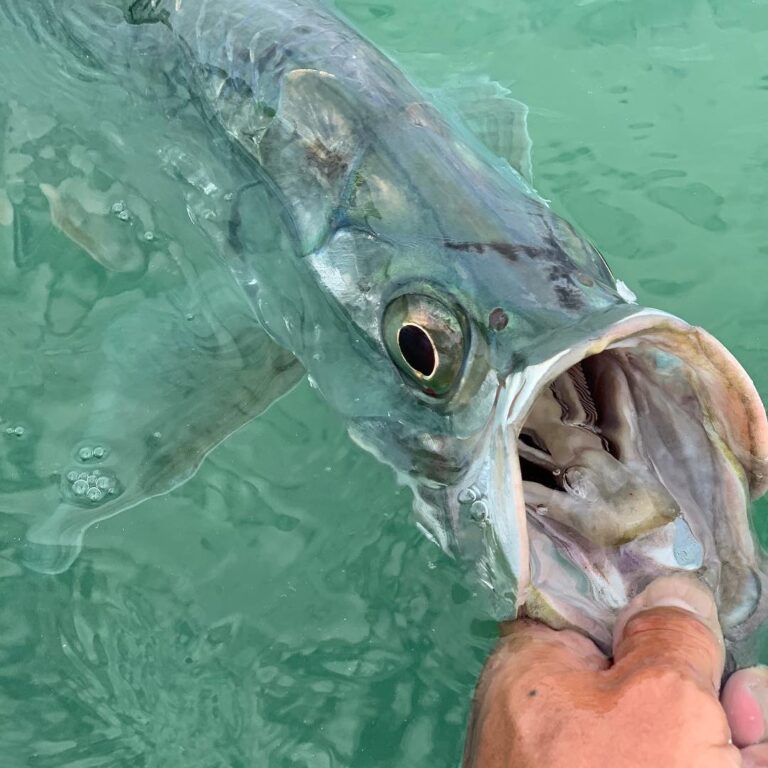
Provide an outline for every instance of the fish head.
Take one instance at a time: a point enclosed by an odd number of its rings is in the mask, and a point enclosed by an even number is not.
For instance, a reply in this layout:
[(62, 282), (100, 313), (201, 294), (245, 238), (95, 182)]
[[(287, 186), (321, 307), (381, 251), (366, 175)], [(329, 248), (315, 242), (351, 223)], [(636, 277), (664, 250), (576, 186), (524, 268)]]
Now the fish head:
[[(376, 102), (363, 114), (331, 77), (296, 72), (281, 103), (274, 135), (263, 142), (262, 153), (294, 214), (308, 299), (288, 324), (297, 331), (287, 341), (327, 400), (348, 419), (353, 438), (395, 469), (400, 480), (412, 489), (419, 526), (447, 552), (467, 561), (490, 590), (499, 619), (525, 612), (555, 626), (576, 626), (607, 647), (616, 613), (655, 576), (678, 572), (697, 574), (715, 591), (728, 637), (745, 633), (760, 614), (763, 579), (748, 520), (749, 500), (765, 491), (768, 480), (768, 423), (753, 383), (732, 356), (709, 334), (665, 313), (637, 306), (631, 293), (613, 277), (598, 251), (529, 189), (517, 174), (458, 134), (430, 106), (415, 103), (400, 111)], [(275, 304), (273, 329), (283, 323), (284, 301)]]
[(638, 307), (614, 280), (595, 251), (582, 242), (576, 258), (563, 248), (528, 250), (496, 242), (395, 242), (365, 230), (340, 229), (324, 248), (307, 258), (352, 329), (359, 358), (340, 383), (336, 366), (309, 365), (310, 374), (337, 408), (348, 415), (353, 438), (392, 467), (413, 491), (418, 522), (423, 531), (449, 553), (469, 562), (491, 594), (494, 614), (501, 618), (524, 612), (558, 626), (575, 626), (607, 646), (616, 613), (655, 576), (677, 572), (698, 574), (717, 594), (726, 633), (734, 637), (746, 631), (761, 602), (763, 579), (748, 520), (750, 500), (765, 491), (768, 465), (768, 431), (764, 410), (752, 383), (737, 361), (711, 335), (663, 312)]

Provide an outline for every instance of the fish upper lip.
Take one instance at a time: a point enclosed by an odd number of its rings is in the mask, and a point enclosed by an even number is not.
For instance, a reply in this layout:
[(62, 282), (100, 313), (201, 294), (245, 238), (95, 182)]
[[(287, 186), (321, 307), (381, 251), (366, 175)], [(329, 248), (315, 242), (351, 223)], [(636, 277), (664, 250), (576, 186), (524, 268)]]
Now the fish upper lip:
[(671, 341), (664, 345), (664, 338), (678, 335), (682, 345), (674, 350), (692, 367), (707, 360), (711, 379), (715, 373), (726, 391), (727, 398), (723, 403), (722, 413), (727, 413), (729, 420), (736, 418), (739, 422), (730, 429), (724, 418), (718, 418), (718, 425), (738, 450), (737, 457), (746, 469), (753, 499), (763, 495), (768, 489), (768, 420), (760, 398), (751, 379), (731, 353), (718, 341), (702, 329), (692, 326), (673, 315), (659, 310), (639, 308), (636, 312), (605, 327), (602, 330), (544, 360), (508, 377), (508, 386), (512, 391), (506, 410), (506, 425), (519, 435), (529, 411), (538, 394), (557, 377), (582, 360), (633, 339), (647, 338), (672, 350)]

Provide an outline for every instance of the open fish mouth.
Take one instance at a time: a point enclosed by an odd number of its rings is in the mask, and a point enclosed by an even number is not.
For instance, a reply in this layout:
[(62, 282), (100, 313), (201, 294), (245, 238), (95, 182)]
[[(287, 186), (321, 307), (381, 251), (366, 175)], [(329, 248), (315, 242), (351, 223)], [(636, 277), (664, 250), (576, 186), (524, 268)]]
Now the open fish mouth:
[(514, 508), (505, 510), (517, 520), (518, 531), (498, 531), (493, 541), (502, 548), (514, 537), (518, 602), (526, 613), (556, 626), (575, 626), (607, 645), (616, 612), (654, 577), (675, 572), (695, 573), (715, 591), (726, 636), (736, 638), (750, 630), (762, 614), (763, 576), (749, 524), (750, 501), (767, 490), (768, 430), (764, 408), (749, 377), (725, 348), (710, 335), (660, 311), (642, 310), (540, 365), (517, 381), (510, 381), (506, 428), (510, 443), (516, 439), (516, 451), (510, 451)]

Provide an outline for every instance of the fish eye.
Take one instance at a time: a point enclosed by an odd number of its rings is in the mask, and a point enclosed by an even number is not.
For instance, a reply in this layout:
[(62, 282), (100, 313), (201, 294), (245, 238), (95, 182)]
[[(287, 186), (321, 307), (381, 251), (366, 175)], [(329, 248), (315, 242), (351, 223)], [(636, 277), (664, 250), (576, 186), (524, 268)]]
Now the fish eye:
[(425, 393), (434, 397), (443, 397), (454, 387), (463, 366), (465, 350), (464, 331), (457, 315), (444, 303), (429, 296), (418, 294), (410, 294), (396, 298), (386, 308), (383, 319), (383, 337), (385, 345), (393, 361), (411, 383), (415, 384)]

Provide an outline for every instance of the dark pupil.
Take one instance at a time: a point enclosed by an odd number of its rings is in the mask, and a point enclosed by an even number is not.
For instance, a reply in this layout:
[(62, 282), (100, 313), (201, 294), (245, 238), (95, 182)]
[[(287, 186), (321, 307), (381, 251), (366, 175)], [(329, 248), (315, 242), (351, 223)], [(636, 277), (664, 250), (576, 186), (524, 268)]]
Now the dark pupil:
[(434, 373), (436, 366), (435, 350), (427, 333), (419, 327), (414, 325), (403, 325), (398, 334), (398, 344), (403, 357), (409, 366), (424, 376), (429, 377)]

